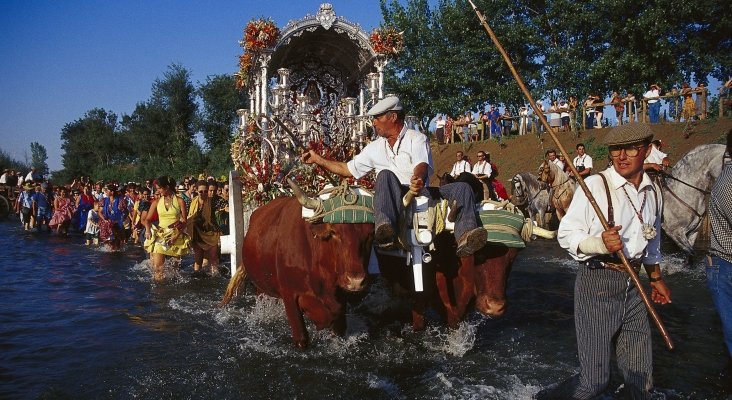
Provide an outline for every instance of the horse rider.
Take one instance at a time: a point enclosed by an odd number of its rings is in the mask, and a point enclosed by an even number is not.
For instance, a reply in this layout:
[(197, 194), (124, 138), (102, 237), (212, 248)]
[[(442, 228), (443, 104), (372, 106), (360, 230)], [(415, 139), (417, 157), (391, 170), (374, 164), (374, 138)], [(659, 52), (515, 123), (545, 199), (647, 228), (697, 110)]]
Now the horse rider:
[(651, 151), (650, 145), (653, 134), (647, 123), (623, 125), (612, 129), (603, 141), (608, 146), (612, 164), (608, 169), (588, 178), (586, 182), (599, 207), (606, 215), (610, 229), (604, 229), (583, 191), (576, 192), (567, 213), (561, 221), (558, 232), (558, 242), (579, 263), (574, 296), (575, 300), (574, 311), (580, 368), (578, 374), (559, 385), (556, 389), (540, 392), (537, 398), (590, 399), (605, 391), (610, 381), (611, 352), (614, 346), (618, 366), (625, 379), (624, 387), (625, 397), (649, 399), (652, 385), (652, 357), (651, 334), (647, 313), (641, 296), (614, 252), (623, 251), (631, 266), (637, 271), (643, 263), (652, 289), (651, 297), (654, 302), (664, 304), (671, 303), (671, 292), (664, 282), (659, 264), (661, 259), (660, 244), (662, 200), (660, 190), (643, 171), (643, 161)]
[(563, 171), (565, 166), (563, 162), (557, 158), (557, 154), (555, 150), (553, 149), (548, 149), (545, 154), (546, 160), (553, 163), (562, 171)]
[(453, 165), (450, 175), (454, 178), (458, 178), (458, 176), (462, 173), (471, 171), (471, 167), (470, 163), (466, 160), (463, 151), (457, 151), (456, 156), (456, 161)]
[[(376, 104), (367, 112), (372, 118), (373, 126), (378, 138), (367, 145), (363, 150), (347, 163), (328, 159), (311, 150), (302, 155), (301, 160), (308, 164), (315, 164), (341, 176), (360, 178), (372, 170), (376, 172), (374, 204), (375, 233), (374, 240), (376, 245), (383, 248), (392, 248), (396, 246), (397, 234), (397, 219), (403, 209), (402, 197), (407, 191), (416, 196), (429, 194), (425, 188), (428, 183), (428, 177), (433, 171), (431, 150), (426, 136), (416, 130), (410, 129), (404, 124), (405, 112), (398, 97), (394, 96), (387, 96)], [(461, 181), (439, 187), (440, 195), (451, 203), (456, 202), (459, 212), (456, 219), (454, 232), (457, 240), (457, 256), (462, 257), (470, 256), (486, 244), (487, 232), (483, 227), (479, 227), (476, 220), (474, 195), (469, 186)]]
[[(593, 167), (593, 162), (592, 157), (585, 153), (585, 146), (582, 142), (576, 145), (576, 156), (573, 160), (573, 164), (582, 178), (585, 178), (590, 175)], [(574, 177), (574, 175), (571, 176)]]
[(661, 151), (662, 143), (660, 139), (656, 139), (651, 142), (652, 149), (650, 153), (646, 158), (643, 166), (644, 170), (648, 173), (655, 172), (659, 172), (669, 167), (670, 162), (667, 154)]

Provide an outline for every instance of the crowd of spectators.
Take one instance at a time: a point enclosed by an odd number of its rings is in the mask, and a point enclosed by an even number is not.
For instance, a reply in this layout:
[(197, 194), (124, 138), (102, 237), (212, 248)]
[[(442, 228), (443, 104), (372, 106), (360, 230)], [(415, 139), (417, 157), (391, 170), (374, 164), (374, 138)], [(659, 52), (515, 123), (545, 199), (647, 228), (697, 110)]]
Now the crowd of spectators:
[(146, 227), (156, 229), (159, 220), (156, 209), (151, 207), (167, 193), (180, 200), (183, 207), (179, 210), (185, 215), (192, 210), (191, 206), (205, 190), (205, 197), (210, 199), (210, 218), (206, 217), (206, 223), (215, 225), (220, 234), (228, 234), (228, 207), (229, 185), (223, 178), (185, 176), (178, 183), (169, 178), (146, 179), (143, 183), (134, 182), (98, 181), (94, 182), (87, 176), (82, 176), (70, 183), (62, 185), (53, 184), (34, 169), (24, 176), (16, 171), (5, 169), (0, 177), (0, 184), (11, 190), (16, 187), (17, 194), (14, 205), (14, 211), (26, 231), (55, 233), (65, 237), (83, 235), (86, 246), (106, 246), (113, 251), (129, 246), (143, 246), (147, 236)]
[[(658, 84), (653, 84), (639, 97), (631, 91), (624, 92), (612, 91), (608, 99), (594, 93), (587, 96), (581, 104), (575, 96), (570, 96), (566, 99), (551, 99), (546, 107), (543, 101), (537, 102), (537, 107), (552, 128), (559, 132), (567, 132), (575, 130), (580, 126), (584, 129), (598, 129), (609, 126), (613, 123), (619, 125), (630, 122), (647, 121), (655, 125), (663, 120), (681, 121), (702, 120), (706, 118), (708, 113), (707, 90), (703, 83), (692, 89), (688, 83), (683, 83), (680, 88), (674, 87), (664, 93)], [(439, 114), (435, 120), (435, 138), (440, 145), (461, 142), (473, 142), (501, 138), (514, 132), (519, 135), (524, 135), (530, 132), (539, 133), (545, 131), (533, 109), (528, 106), (520, 106), (516, 115), (512, 115), (510, 107), (504, 107), (501, 113), (498, 106), (493, 105), (476, 113), (468, 111), (461, 115)], [(647, 112), (647, 117), (640, 115), (643, 111)]]

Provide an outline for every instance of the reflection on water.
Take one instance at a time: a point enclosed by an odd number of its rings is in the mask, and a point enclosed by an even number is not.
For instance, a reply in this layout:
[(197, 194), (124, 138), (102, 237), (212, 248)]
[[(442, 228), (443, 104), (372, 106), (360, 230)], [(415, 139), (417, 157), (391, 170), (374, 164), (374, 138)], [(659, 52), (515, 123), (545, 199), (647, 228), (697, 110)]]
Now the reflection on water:
[[(170, 264), (166, 269), (167, 283), (152, 284), (149, 262), (138, 248), (129, 248), (123, 253), (95, 251), (83, 246), (83, 238), (27, 234), (16, 223), (0, 223), (0, 301), (0, 398), (197, 398), (510, 399), (527, 399), (543, 388), (571, 376), (577, 369), (572, 293), (576, 266), (554, 242), (535, 242), (519, 255), (509, 285), (509, 309), (501, 319), (488, 319), (472, 313), (458, 330), (449, 330), (433, 320), (425, 332), (413, 333), (405, 318), (409, 315), (404, 303), (392, 298), (379, 280), (360, 303), (349, 306), (347, 336), (335, 337), (328, 331), (315, 332), (310, 324), (312, 347), (305, 351), (294, 350), (281, 301), (256, 295), (250, 286), (248, 294), (225, 309), (216, 307), (226, 287), (226, 278), (191, 278), (191, 259), (184, 259), (182, 269)], [(697, 263), (690, 268), (677, 253), (663, 258), (675, 303), (658, 310), (678, 348), (673, 353), (666, 350), (660, 337), (654, 334), (655, 380), (659, 391), (654, 398), (685, 399), (723, 399), (728, 378), (720, 375), (726, 362), (718, 321), (705, 288), (703, 269)], [(621, 383), (614, 380), (607, 399)]]

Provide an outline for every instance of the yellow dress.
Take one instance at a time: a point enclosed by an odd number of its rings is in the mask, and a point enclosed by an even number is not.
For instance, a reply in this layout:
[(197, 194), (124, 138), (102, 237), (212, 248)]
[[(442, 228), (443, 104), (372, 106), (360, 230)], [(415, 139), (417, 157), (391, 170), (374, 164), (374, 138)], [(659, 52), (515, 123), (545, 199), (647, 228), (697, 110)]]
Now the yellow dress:
[(688, 120), (697, 115), (696, 109), (696, 105), (689, 90), (687, 89), (682, 90), (682, 95), (684, 95), (684, 101), (682, 111), (682, 116), (684, 120)]
[(159, 226), (151, 228), (151, 237), (145, 241), (145, 249), (150, 253), (162, 254), (168, 256), (181, 257), (189, 253), (189, 236), (182, 230), (176, 240), (171, 243), (170, 240), (176, 234), (177, 229), (168, 227), (179, 221), (181, 216), (181, 210), (179, 205), (177, 196), (173, 196), (173, 200), (170, 208), (166, 208), (164, 200), (158, 201), (156, 210), (158, 214)]
[(198, 195), (191, 203), (190, 209), (188, 212), (187, 225), (187, 232), (194, 245), (199, 247), (204, 251), (214, 247), (218, 246), (221, 232), (212, 219), (211, 204), (211, 198), (204, 201)]

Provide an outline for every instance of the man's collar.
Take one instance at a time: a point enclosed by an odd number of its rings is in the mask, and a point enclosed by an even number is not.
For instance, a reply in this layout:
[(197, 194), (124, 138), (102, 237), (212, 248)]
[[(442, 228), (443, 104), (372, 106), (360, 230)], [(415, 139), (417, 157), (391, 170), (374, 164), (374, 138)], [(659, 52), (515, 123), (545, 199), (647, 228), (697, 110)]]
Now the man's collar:
[[(615, 170), (614, 166), (610, 166), (612, 167), (608, 168), (609, 172), (610, 184), (613, 189), (618, 189), (626, 184), (632, 185), (627, 179), (623, 177)], [(638, 192), (639, 192), (648, 186), (652, 186), (652, 182), (649, 176), (643, 171), (643, 176), (640, 184), (638, 188)]]

